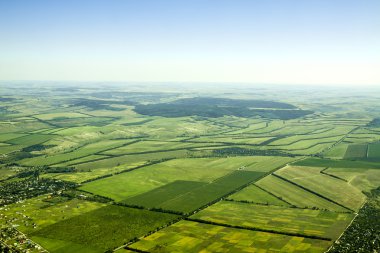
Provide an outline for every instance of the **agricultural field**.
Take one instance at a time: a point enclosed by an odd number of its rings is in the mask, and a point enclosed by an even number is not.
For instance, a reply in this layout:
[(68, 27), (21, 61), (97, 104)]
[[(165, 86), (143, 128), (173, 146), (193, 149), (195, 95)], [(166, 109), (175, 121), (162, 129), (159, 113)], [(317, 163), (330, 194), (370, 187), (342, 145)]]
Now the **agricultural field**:
[(192, 219), (225, 225), (248, 228), (281, 233), (286, 233), (296, 235), (315, 236), (321, 238), (336, 239), (345, 229), (354, 217), (354, 215), (349, 213), (339, 213), (327, 211), (304, 209), (280, 207), (276, 206), (257, 205), (248, 203), (241, 203), (230, 201), (221, 201), (189, 217)]
[[(6, 247), (16, 252), (49, 252), (53, 253), (80, 252), (316, 252), (326, 252), (346, 230), (351, 234), (356, 230), (348, 225), (356, 218), (367, 214), (369, 203), (380, 186), (380, 127), (378, 123), (377, 98), (371, 97), (364, 101), (354, 95), (338, 98), (320, 92), (318, 100), (293, 93), (262, 90), (226, 90), (220, 93), (209, 90), (202, 92), (184, 89), (175, 93), (165, 85), (159, 89), (111, 86), (107, 88), (71, 87), (52, 87), (48, 85), (41, 90), (26, 86), (21, 89), (5, 86), (0, 88), (7, 94), (0, 108), (0, 250)], [(380, 208), (372, 206), (371, 212), (380, 212)], [(365, 108), (376, 108), (370, 112)]]
[(327, 241), (272, 233), (258, 231), (246, 230), (207, 224), (190, 221), (182, 221), (155, 233), (130, 246), (129, 249), (137, 249), (146, 252), (199, 252), (203, 250), (207, 252), (248, 252), (269, 251), (304, 252), (323, 252), (331, 244)]
[(338, 179), (322, 173), (321, 172), (323, 168), (313, 167), (294, 167), (288, 166), (276, 171), (275, 175), (287, 180), (289, 182), (298, 185), (319, 196), (322, 196), (326, 199), (334, 203), (351, 210), (358, 211), (365, 201), (366, 197), (360, 190), (347, 182)]

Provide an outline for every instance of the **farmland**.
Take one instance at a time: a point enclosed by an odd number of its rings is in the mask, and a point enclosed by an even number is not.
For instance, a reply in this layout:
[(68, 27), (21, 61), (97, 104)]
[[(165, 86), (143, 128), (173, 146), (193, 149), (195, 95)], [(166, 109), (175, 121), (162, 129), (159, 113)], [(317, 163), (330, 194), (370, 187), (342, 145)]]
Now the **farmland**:
[(334, 98), (325, 98), (325, 93), (321, 93), (319, 103), (313, 99), (262, 91), (264, 97), (247, 91), (216, 93), (210, 91), (197, 95), (191, 91), (137, 91), (119, 87), (98, 90), (85, 87), (60, 90), (47, 86), (42, 99), (36, 97), (41, 91), (26, 87), (22, 90), (4, 86), (7, 96), (3, 103), (9, 108), (0, 114), (0, 245), (16, 252), (24, 252), (33, 248), (33, 252), (198, 252), (202, 251), (217, 252), (325, 252), (343, 232), (342, 238), (349, 238), (356, 230), (348, 225), (358, 216), (361, 228), (369, 212), (376, 213), (380, 208), (373, 204), (373, 193), (380, 185), (380, 129), (374, 120), (376, 113), (363, 109), (376, 106), (376, 99), (369, 99), (363, 108), (355, 96), (342, 97), (341, 101), (357, 101), (350, 111)]

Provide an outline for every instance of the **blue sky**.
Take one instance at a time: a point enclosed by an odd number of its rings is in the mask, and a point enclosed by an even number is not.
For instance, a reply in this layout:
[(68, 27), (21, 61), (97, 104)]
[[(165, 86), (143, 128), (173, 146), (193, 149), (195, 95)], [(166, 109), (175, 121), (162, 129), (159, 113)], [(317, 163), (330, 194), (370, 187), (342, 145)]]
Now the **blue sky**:
[(376, 0), (229, 0), (197, 0), (179, 1), (142, 0), (40, 1), (0, 0), (0, 80), (59, 80), (114, 81), (242, 82), (263, 83), (316, 84), (347, 84), (358, 85), (369, 84), (380, 85), (380, 1)]

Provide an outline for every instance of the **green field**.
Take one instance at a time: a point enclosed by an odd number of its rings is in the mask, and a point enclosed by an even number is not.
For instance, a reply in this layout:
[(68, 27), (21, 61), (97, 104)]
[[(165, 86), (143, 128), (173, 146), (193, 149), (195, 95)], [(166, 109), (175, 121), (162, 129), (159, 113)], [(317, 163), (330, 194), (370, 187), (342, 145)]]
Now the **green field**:
[[(28, 83), (22, 86), (7, 84), (1, 85), (0, 110), (0, 250), (7, 245), (25, 252), (31, 239), (50, 252), (109, 252), (115, 248), (119, 252), (248, 252), (325, 252), (344, 231), (354, 216), (368, 210), (361, 207), (372, 199), (380, 184), (380, 124), (377, 93), (362, 90), (360, 94), (339, 89), (326, 91), (315, 88), (311, 94), (308, 90), (289, 87), (280, 88), (220, 85), (216, 88), (203, 84), (197, 88), (183, 84), (183, 89), (173, 88), (169, 83), (154, 85), (129, 85), (99, 83), (98, 87), (78, 82), (68, 85), (34, 84)], [(368, 231), (355, 228), (362, 235), (379, 234), (373, 225)], [(22, 239), (17, 231), (25, 233), (26, 239)]]
[[(47, 248), (56, 248), (57, 252), (60, 252), (62, 247), (67, 249), (72, 243), (79, 245), (83, 248), (89, 247), (97, 250), (97, 252), (103, 252), (121, 245), (136, 237), (142, 236), (155, 229), (176, 219), (176, 215), (151, 212), (145, 210), (133, 209), (119, 206), (109, 205), (87, 213), (86, 214), (73, 217), (64, 221), (57, 222), (30, 234), (38, 243), (38, 238), (46, 238), (46, 241), (42, 240), (45, 244)], [(55, 239), (69, 243), (66, 245), (64, 244), (60, 247), (56, 245)]]
[(255, 185), (251, 185), (234, 194), (228, 197), (228, 199), (233, 200), (240, 201), (244, 201), (262, 204), (273, 205), (285, 206), (289, 206), (290, 205), (286, 202), (285, 202), (278, 197), (260, 188)]
[(278, 251), (293, 252), (314, 252), (312, 253), (324, 252), (330, 244), (330, 242), (321, 240), (263, 232), (231, 228), (200, 223), (189, 221), (181, 221), (142, 239), (138, 242), (131, 245), (130, 248), (151, 252), (265, 252), (269, 250), (274, 252)]
[(222, 201), (209, 207), (190, 217), (191, 218), (233, 226), (239, 226), (248, 228), (287, 233), (297, 235), (316, 236), (324, 238), (335, 239), (342, 233), (355, 215), (346, 213), (338, 213), (326, 211), (292, 208), (273, 206), (258, 205), (246, 203), (240, 203), (228, 201)]
[(372, 143), (374, 144), (369, 144), (368, 147), (368, 158), (373, 159), (376, 161), (377, 160), (375, 159), (380, 160), (380, 143)]
[[(260, 164), (260, 158), (252, 157), (233, 157), (229, 158), (197, 158), (177, 159), (141, 168), (132, 172), (124, 173), (107, 178), (91, 182), (83, 185), (80, 189), (100, 195), (109, 197), (117, 201), (121, 201), (164, 185), (178, 180), (193, 181), (199, 181), (208, 183), (233, 171), (237, 170), (243, 166), (251, 166), (250, 170), (255, 168), (256, 163)], [(271, 168), (267, 160), (264, 162), (269, 165), (265, 169)]]
[(280, 179), (272, 175), (270, 175), (255, 183), (259, 186), (273, 194), (279, 198), (294, 206), (302, 208), (314, 208), (330, 210), (335, 211), (347, 211), (347, 209), (333, 203), (305, 190), (290, 183)]
[(365, 195), (357, 188), (346, 182), (342, 180), (337, 179), (321, 173), (322, 168), (314, 167), (292, 167), (288, 166), (276, 172), (276, 174), (308, 189), (348, 208), (357, 211), (362, 205), (366, 199)]
[(349, 145), (344, 156), (345, 159), (350, 159), (363, 158), (367, 158), (368, 146), (367, 144), (352, 144), (350, 145)]
[(344, 168), (361, 168), (376, 169), (380, 169), (380, 164), (375, 162), (359, 161), (336, 160), (332, 159), (326, 159), (310, 158), (306, 158), (308, 159), (301, 160), (294, 163), (294, 165), (301, 166), (322, 167)]
[(166, 210), (171, 210), (178, 211), (184, 213), (189, 213), (216, 200), (221, 198), (233, 191), (247, 184), (256, 180), (265, 174), (261, 172), (241, 171), (235, 171), (230, 174), (220, 178), (208, 184), (204, 185), (177, 197), (163, 203), (159, 207)]

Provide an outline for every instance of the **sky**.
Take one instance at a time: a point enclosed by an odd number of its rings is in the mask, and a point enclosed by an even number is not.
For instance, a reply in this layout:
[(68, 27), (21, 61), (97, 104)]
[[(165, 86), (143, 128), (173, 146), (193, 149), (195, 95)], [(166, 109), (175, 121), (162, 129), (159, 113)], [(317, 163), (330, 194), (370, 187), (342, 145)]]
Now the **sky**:
[(228, 82), (327, 85), (380, 85), (380, 0), (148, 0), (56, 0), (0, 0), (0, 80), (120, 81), (145, 82)]

